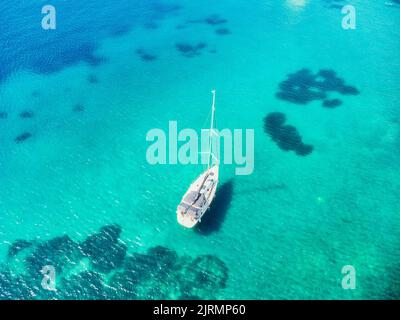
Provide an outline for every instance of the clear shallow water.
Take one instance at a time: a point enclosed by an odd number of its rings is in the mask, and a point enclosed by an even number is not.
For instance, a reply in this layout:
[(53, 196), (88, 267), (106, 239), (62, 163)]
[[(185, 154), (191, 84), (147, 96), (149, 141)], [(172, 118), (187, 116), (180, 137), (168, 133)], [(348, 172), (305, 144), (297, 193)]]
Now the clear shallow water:
[[(77, 9), (70, 2), (54, 1), (59, 16), (57, 31), (45, 32), (40, 29), (40, 2), (26, 1), (19, 5), (2, 4), (0, 70), (0, 111), (8, 115), (0, 120), (0, 214), (1, 298), (97, 298), (155, 298), (320, 299), (399, 298), (400, 287), (399, 194), (400, 133), (399, 124), (400, 61), (398, 56), (400, 7), (353, 1), (357, 9), (357, 30), (342, 31), (340, 10), (322, 1), (307, 1), (300, 8), (288, 2), (247, 1), (245, 6), (237, 1), (205, 2), (180, 1), (170, 2), (145, 1), (139, 6), (88, 1)], [(198, 230), (184, 230), (176, 223), (175, 210), (182, 194), (199, 171), (197, 166), (149, 166), (145, 160), (147, 131), (155, 127), (167, 128), (169, 120), (178, 120), (178, 126), (200, 128), (198, 121), (208, 114), (211, 87), (218, 90), (218, 124), (220, 128), (255, 128), (255, 172), (249, 176), (235, 176), (233, 166), (222, 166), (219, 194), (213, 209)], [(342, 94), (337, 83), (326, 93), (329, 99), (340, 99), (342, 104), (334, 108), (323, 107), (323, 99), (307, 100), (309, 91), (290, 100), (277, 96), (281, 82), (305, 67), (314, 75), (321, 70), (334, 70), (346, 85), (357, 89), (357, 94)], [(281, 149), (264, 128), (264, 118), (273, 112), (284, 113), (287, 124), (295, 127), (305, 144), (313, 145), (312, 153), (304, 156)], [(57, 267), (57, 294), (41, 290), (39, 269), (47, 263)], [(357, 289), (352, 291), (341, 289), (341, 268), (349, 263), (357, 269)], [(176, 49), (176, 44), (203, 44), (207, 46), (193, 57)], [(217, 13), (228, 22), (215, 25), (197, 21)], [(293, 84), (311, 87), (309, 77), (302, 76)], [(24, 133), (32, 135), (18, 144), (14, 139)], [(229, 29), (230, 33), (222, 35), (215, 32), (219, 29)], [(33, 112), (33, 117), (21, 117), (21, 112)]]

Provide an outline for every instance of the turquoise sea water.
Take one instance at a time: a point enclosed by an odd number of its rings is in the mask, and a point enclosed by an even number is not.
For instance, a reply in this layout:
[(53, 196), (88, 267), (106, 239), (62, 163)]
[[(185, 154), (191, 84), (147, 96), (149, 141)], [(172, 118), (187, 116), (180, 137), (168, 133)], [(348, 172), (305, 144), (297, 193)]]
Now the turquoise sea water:
[[(168, 1), (148, 0), (133, 4), (126, 2), (87, 1), (76, 5), (66, 1), (52, 1), (57, 10), (57, 30), (41, 30), (41, 8), (48, 1), (24, 1), (19, 4), (6, 0), (0, 6), (0, 223), (0, 298), (87, 298), (167, 299), (194, 298), (242, 299), (400, 299), (400, 55), (400, 5), (388, 6), (386, 1), (350, 1), (357, 11), (357, 30), (342, 30), (341, 1), (316, 0), (258, 1)], [(153, 128), (167, 128), (169, 120), (177, 120), (179, 128), (200, 129), (210, 107), (210, 91), (217, 88), (217, 115), (219, 128), (251, 128), (255, 130), (255, 170), (251, 176), (235, 176), (235, 166), (222, 165), (216, 202), (197, 230), (185, 230), (177, 224), (175, 209), (186, 189), (201, 170), (200, 166), (168, 165), (150, 166), (146, 160), (146, 133)], [(304, 155), (282, 149), (294, 142), (267, 121), (265, 117), (283, 113), (287, 124), (295, 127), (304, 144), (312, 146), (312, 150)], [(45, 265), (56, 266), (57, 293), (41, 288), (41, 268)], [(341, 268), (352, 264), (358, 273), (356, 290), (343, 290)], [(321, 69), (331, 88), (324, 91), (309, 85)], [(340, 99), (340, 106), (327, 108), (317, 96), (323, 92), (329, 96), (324, 100)], [(287, 89), (289, 75), (291, 90), (306, 87), (298, 95)], [(187, 52), (179, 51), (182, 45), (200, 48)]]

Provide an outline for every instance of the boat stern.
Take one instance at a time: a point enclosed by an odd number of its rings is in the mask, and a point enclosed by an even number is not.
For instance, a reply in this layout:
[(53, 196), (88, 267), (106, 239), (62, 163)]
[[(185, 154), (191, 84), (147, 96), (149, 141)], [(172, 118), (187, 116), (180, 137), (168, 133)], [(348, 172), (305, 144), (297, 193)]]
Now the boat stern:
[(177, 215), (177, 220), (180, 225), (186, 228), (192, 228), (200, 221), (192, 217), (186, 214), (185, 214), (181, 211), (180, 210), (178, 206)]

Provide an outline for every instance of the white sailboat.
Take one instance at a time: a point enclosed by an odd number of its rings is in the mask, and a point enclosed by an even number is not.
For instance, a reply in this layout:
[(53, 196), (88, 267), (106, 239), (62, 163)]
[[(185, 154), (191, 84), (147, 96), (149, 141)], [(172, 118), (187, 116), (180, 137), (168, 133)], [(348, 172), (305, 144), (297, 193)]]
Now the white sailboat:
[(179, 204), (177, 210), (177, 217), (178, 223), (187, 228), (193, 228), (197, 223), (201, 222), (201, 219), (209, 208), (215, 196), (218, 183), (219, 171), (219, 167), (218, 146), (214, 154), (212, 145), (213, 141), (213, 137), (217, 137), (216, 142), (218, 144), (218, 132), (214, 126), (215, 122), (215, 104), (216, 92), (214, 89), (212, 92), (213, 97), (212, 101), (211, 120), (209, 135), (209, 145), (207, 167), (205, 171), (192, 183)]

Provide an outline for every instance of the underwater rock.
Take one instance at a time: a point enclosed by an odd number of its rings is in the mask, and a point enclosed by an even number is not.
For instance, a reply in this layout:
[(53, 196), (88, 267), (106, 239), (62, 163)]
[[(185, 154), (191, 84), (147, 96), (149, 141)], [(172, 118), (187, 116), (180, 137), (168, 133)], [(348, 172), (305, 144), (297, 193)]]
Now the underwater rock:
[(148, 254), (142, 254), (136, 253), (126, 258), (123, 268), (125, 277), (132, 283), (143, 281), (153, 278), (165, 278), (177, 266), (178, 256), (176, 252), (170, 249), (161, 246), (157, 246), (148, 250)]
[(66, 235), (62, 236), (56, 237), (47, 241), (42, 242), (37, 245), (31, 255), (25, 258), (25, 265), (29, 275), (34, 279), (41, 279), (42, 275), (40, 271), (44, 266), (49, 265), (53, 266), (58, 274), (66, 267), (73, 267), (79, 259), (80, 255), (78, 244), (73, 241)]
[(300, 135), (295, 127), (290, 125), (285, 125), (286, 120), (286, 116), (282, 113), (278, 112), (274, 112), (267, 115), (264, 119), (264, 130), (278, 146), (281, 150), (288, 151), (295, 151), (296, 154), (300, 156), (305, 156), (310, 154), (313, 150), (313, 146), (303, 143)]
[(312, 153), (314, 148), (312, 145), (305, 144), (301, 143), (295, 151), (297, 155), (302, 156), (306, 156)]
[(343, 103), (342, 102), (340, 99), (327, 99), (323, 101), (323, 106), (327, 108), (335, 108)]
[(339, 92), (344, 95), (358, 95), (360, 93), (358, 89), (352, 86), (344, 86), (346, 85), (342, 86), (342, 88), (340, 88)]
[(25, 141), (31, 137), (32, 137), (32, 134), (28, 132), (25, 132), (17, 136), (14, 140), (16, 143), (21, 143)]
[(96, 75), (92, 74), (88, 75), (88, 82), (92, 84), (97, 84), (99, 81)]
[(132, 282), (138, 282), (146, 280), (151, 278), (154, 274), (154, 272), (158, 270), (158, 264), (154, 257), (150, 256), (146, 254), (135, 253), (131, 256), (126, 258), (123, 269), (125, 270), (125, 274), (128, 275)]
[(81, 104), (76, 104), (73, 108), (73, 112), (80, 113), (80, 112), (84, 112), (85, 111), (85, 107)]
[(108, 299), (113, 297), (108, 296), (104, 284), (102, 277), (99, 273), (91, 271), (85, 271), (75, 275), (74, 275), (68, 279), (64, 279), (62, 286), (60, 290), (60, 298), (68, 300), (83, 300), (104, 299)]
[(159, 14), (162, 14), (162, 17), (160, 15), (159, 17), (160, 19), (167, 16), (172, 13), (176, 14), (178, 11), (182, 10), (183, 6), (176, 4), (170, 4), (157, 1), (151, 4), (152, 9)]
[(33, 118), (34, 117), (34, 113), (31, 111), (24, 111), (19, 114), (20, 118), (25, 119)]
[(146, 52), (142, 49), (138, 49), (136, 52), (140, 57), (143, 61), (148, 62), (149, 62), (153, 61), (157, 59), (157, 56), (150, 54)]
[(0, 112), (0, 119), (6, 119), (8, 117), (8, 113), (6, 112)]
[(215, 32), (216, 34), (221, 35), (227, 35), (231, 34), (231, 31), (227, 28), (218, 28), (220, 29), (216, 29)]
[(119, 236), (121, 232), (120, 226), (116, 225), (110, 225), (101, 228), (100, 232), (94, 234), (88, 237), (81, 245), (81, 250), (84, 256), (89, 258), (94, 269), (101, 272), (106, 273), (122, 265), (124, 259), (126, 254), (127, 248), (125, 245), (119, 242)]
[(179, 287), (179, 274), (183, 264), (175, 251), (161, 246), (148, 249), (150, 250), (145, 254), (134, 253), (133, 255), (126, 258), (122, 271), (117, 272), (112, 278), (110, 285), (117, 294), (119, 294), (119, 298), (130, 299), (170, 299), (174, 296), (180, 294)]
[(312, 90), (314, 83), (314, 77), (309, 69), (303, 69), (293, 74), (289, 74), (288, 79), (280, 83), (279, 86), (280, 91), (275, 95), (279, 98), (293, 103), (302, 104), (306, 104), (314, 100), (323, 99), (327, 96), (325, 93), (318, 91)]
[(9, 257), (13, 257), (17, 255), (20, 252), (27, 248), (31, 247), (34, 244), (32, 243), (34, 242), (21, 239), (17, 239), (19, 240), (15, 240), (11, 245), (8, 250), (7, 256)]
[(159, 28), (157, 24), (154, 22), (147, 22), (145, 23), (144, 23), (143, 27), (146, 29), (151, 30), (155, 30)]
[[(88, 2), (81, 2), (81, 10), (74, 10), (73, 5), (65, 2), (62, 12), (68, 16), (74, 15), (74, 23), (64, 23), (63, 34), (55, 33), (41, 37), (41, 28), (31, 29), (27, 26), (35, 25), (37, 18), (31, 12), (37, 9), (37, 3), (32, 2), (19, 9), (20, 15), (25, 18), (26, 23), (15, 24), (13, 10), (4, 10), (2, 20), (0, 36), (0, 43), (8, 43), (9, 49), (18, 48), (23, 52), (35, 51), (35, 54), (25, 55), (24, 59), (16, 59), (14, 54), (0, 55), (0, 82), (4, 81), (15, 72), (20, 69), (45, 75), (60, 71), (83, 62), (95, 66), (107, 60), (97, 55), (97, 51), (103, 41), (113, 35), (120, 35), (126, 33), (128, 29), (134, 28), (142, 21), (152, 21), (156, 22), (176, 15), (182, 7), (167, 1), (150, 1), (141, 1), (139, 6), (133, 5), (126, 1), (120, 1), (102, 10)], [(31, 39), (25, 38), (28, 31)]]
[(122, 300), (136, 300), (138, 297), (137, 289), (139, 281), (136, 281), (135, 277), (131, 277), (132, 274), (125, 272), (118, 272), (114, 275), (113, 275), (108, 285), (109, 287), (109, 291), (115, 299)]
[(275, 112), (268, 114), (268, 115), (265, 120), (265, 124), (268, 125), (269, 128), (277, 128), (283, 126), (286, 121), (286, 117), (283, 113), (279, 112)]
[(141, 59), (144, 61), (148, 62), (156, 60), (157, 58), (156, 56), (149, 54), (143, 54), (142, 56), (141, 54)]
[(0, 300), (29, 300), (35, 298), (39, 289), (39, 288), (32, 285), (32, 283), (28, 277), (20, 275), (16, 275), (9, 271), (0, 272)]
[(228, 20), (220, 17), (220, 15), (216, 14), (214, 14), (204, 19), (205, 23), (209, 24), (214, 26), (224, 24), (228, 22)]
[(218, 14), (213, 14), (203, 19), (198, 19), (188, 20), (187, 23), (195, 24), (200, 23), (202, 23), (207, 24), (212, 26), (216, 26), (224, 24), (228, 22), (228, 20), (223, 18)]
[(155, 299), (167, 299), (176, 288), (179, 287), (178, 280), (179, 282), (178, 275), (181, 268), (181, 261), (175, 251), (161, 246), (157, 246), (148, 250), (148, 256), (155, 260), (157, 263), (157, 268), (153, 272), (152, 281), (156, 283), (156, 284), (152, 286), (153, 290), (148, 293), (149, 298), (152, 297)]
[(173, 292), (177, 290), (179, 286), (178, 281), (178, 276), (181, 265), (179, 258), (176, 252), (170, 249), (160, 246), (149, 249), (146, 254), (142, 254), (136, 253), (131, 256), (126, 258), (122, 271), (115, 274), (112, 278), (110, 285), (117, 294), (119, 294), (119, 298), (130, 299), (171, 299)]
[(327, 99), (327, 95), (331, 92), (337, 92), (343, 95), (355, 95), (359, 94), (358, 89), (352, 86), (346, 85), (343, 79), (337, 77), (336, 72), (329, 69), (323, 69), (314, 75), (309, 69), (302, 69), (293, 74), (289, 74), (287, 79), (283, 81), (279, 84), (279, 90), (276, 94), (277, 98), (298, 104), (306, 104), (315, 100), (324, 100), (323, 105), (326, 107), (334, 107), (338, 106), (338, 99), (333, 99), (331, 100)]
[(175, 251), (165, 247), (161, 246), (155, 246), (157, 247), (150, 248), (148, 251), (148, 255), (153, 256), (161, 268), (170, 268), (174, 266), (178, 258), (178, 256), (176, 252)]
[(182, 53), (187, 53), (192, 51), (193, 49), (193, 47), (191, 45), (182, 43), (178, 43), (180, 44), (176, 44), (176, 48)]
[(147, 282), (152, 279), (154, 274), (157, 270), (157, 262), (151, 257), (145, 254), (134, 253), (132, 257), (127, 257), (123, 266), (122, 271), (116, 273), (111, 279), (109, 284), (111, 289), (119, 299), (138, 299), (141, 291), (146, 287)]
[(197, 44), (198, 45), (194, 47), (197, 49), (197, 50), (206, 48), (207, 46), (207, 44), (203, 42), (201, 42)]
[(145, 254), (135, 253), (131, 256), (127, 257), (123, 266), (122, 271), (116, 273), (111, 279), (110, 286), (119, 299), (165, 299), (169, 296), (165, 292), (172, 291), (175, 282), (173, 280), (175, 276), (171, 267), (175, 256), (174, 251), (165, 248), (165, 250), (160, 247), (150, 254)]
[(154, 271), (157, 270), (157, 262), (153, 259), (144, 254), (134, 253), (133, 256), (126, 258), (122, 269), (112, 276), (109, 284), (110, 288), (114, 293), (118, 299), (138, 299), (140, 290), (141, 292), (148, 281), (152, 279)]
[(114, 37), (119, 37), (128, 33), (129, 33), (132, 28), (131, 26), (126, 24), (121, 24), (123, 25), (117, 25), (112, 28), (110, 32), (110, 35)]
[(228, 269), (224, 262), (215, 256), (209, 255), (203, 255), (196, 258), (192, 263), (195, 268), (202, 271), (198, 276), (204, 280), (201, 285), (212, 286), (215, 288), (226, 288), (228, 277)]
[[(114, 256), (115, 248), (120, 246), (119, 240), (121, 229), (118, 225), (109, 225), (102, 228), (96, 233), (89, 236), (80, 244), (73, 241), (66, 235), (41, 242), (22, 240), (16, 240), (9, 250), (9, 256), (15, 256), (19, 252), (29, 247), (28, 253), (24, 261), (25, 271), (19, 274), (10, 272), (8, 265), (1, 265), (0, 280), (0, 299), (130, 299), (175, 299), (180, 296), (184, 299), (204, 299), (215, 297), (219, 290), (225, 288), (228, 277), (228, 269), (222, 261), (215, 256), (179, 257), (175, 251), (162, 246), (151, 247), (146, 253), (134, 253), (125, 257), (126, 247), (122, 248), (123, 254)], [(41, 285), (43, 278), (41, 271), (45, 265), (55, 266), (57, 276), (56, 291), (45, 290)], [(86, 256), (91, 263), (91, 269), (76, 273), (76, 268)]]
[(216, 257), (211, 255), (201, 255), (185, 265), (180, 272), (179, 282), (182, 293), (187, 296), (197, 296), (206, 298), (215, 298), (214, 295), (217, 291), (226, 287), (228, 279), (228, 269), (223, 261)]
[(177, 43), (176, 46), (177, 50), (184, 56), (189, 58), (200, 55), (202, 50), (207, 47), (207, 44), (202, 42), (201, 42), (196, 45), (192, 45), (187, 43)]
[(328, 69), (323, 69), (318, 72), (314, 77), (314, 81), (312, 84), (314, 87), (326, 92), (329, 91), (335, 91), (340, 93), (344, 95), (356, 95), (360, 93), (355, 87), (346, 85), (345, 84), (344, 80), (338, 77), (337, 76), (335, 71)]

